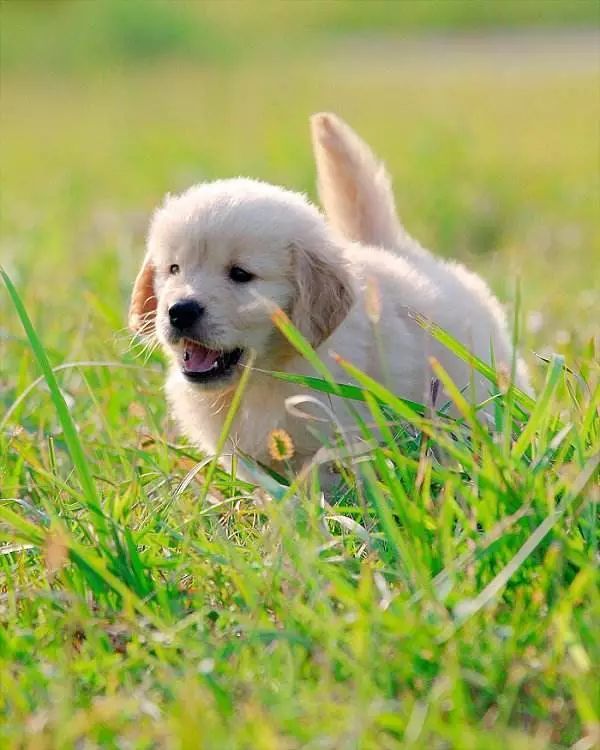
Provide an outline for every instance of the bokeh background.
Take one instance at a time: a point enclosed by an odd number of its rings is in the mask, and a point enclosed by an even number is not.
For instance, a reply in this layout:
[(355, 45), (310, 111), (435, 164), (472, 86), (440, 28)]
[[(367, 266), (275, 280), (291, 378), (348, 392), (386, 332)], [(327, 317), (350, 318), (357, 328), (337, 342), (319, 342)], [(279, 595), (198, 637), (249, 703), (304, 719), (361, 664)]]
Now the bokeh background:
[[(146, 219), (163, 194), (198, 181), (243, 174), (279, 183), (316, 197), (307, 121), (312, 111), (331, 110), (346, 118), (386, 161), (393, 174), (400, 214), (410, 232), (439, 253), (464, 260), (484, 274), (511, 308), (520, 287), (524, 348), (543, 354), (555, 349), (575, 357), (594, 331), (600, 305), (599, 144), (600, 95), (599, 4), (592, 0), (405, 0), (397, 2), (200, 2), (149, 0), (84, 0), (48, 2), (1, 0), (1, 259), (20, 289), (45, 342), (61, 359), (120, 355), (128, 291), (142, 253)], [(0, 295), (2, 361), (10, 362), (11, 330), (18, 330), (5, 295)]]
[[(600, 321), (600, 54), (598, 0), (398, 0), (394, 2), (184, 2), (172, 0), (0, 0), (0, 263), (14, 280), (46, 350), (69, 410), (61, 422), (17, 314), (0, 282), (0, 742), (2, 748), (162, 747), (387, 749), (407, 746), (539, 750), (597, 746), (597, 496), (592, 477), (598, 432), (593, 419), (597, 379), (590, 340)], [(370, 480), (338, 498), (328, 522), (321, 499), (257, 504), (222, 471), (210, 483), (196, 452), (176, 435), (165, 415), (161, 356), (137, 357), (125, 327), (128, 296), (142, 256), (147, 219), (164, 194), (197, 181), (242, 174), (273, 181), (316, 196), (307, 117), (317, 110), (333, 110), (350, 122), (385, 159), (393, 175), (400, 213), (409, 231), (429, 247), (478, 269), (523, 322), (522, 346), (537, 383), (553, 372), (545, 398), (515, 444), (505, 421), (500, 442), (474, 430), (471, 445), (456, 441), (467, 460), (448, 470), (428, 457), (430, 441), (412, 439), (388, 484)], [(559, 359), (549, 368), (535, 362), (552, 351), (561, 352), (576, 375), (562, 382)], [(504, 575), (512, 577), (496, 603), (472, 606), (498, 584)], [(95, 486), (104, 513), (84, 491)], [(377, 467), (389, 465), (386, 453), (378, 451)], [(517, 557), (540, 542), (527, 561)]]

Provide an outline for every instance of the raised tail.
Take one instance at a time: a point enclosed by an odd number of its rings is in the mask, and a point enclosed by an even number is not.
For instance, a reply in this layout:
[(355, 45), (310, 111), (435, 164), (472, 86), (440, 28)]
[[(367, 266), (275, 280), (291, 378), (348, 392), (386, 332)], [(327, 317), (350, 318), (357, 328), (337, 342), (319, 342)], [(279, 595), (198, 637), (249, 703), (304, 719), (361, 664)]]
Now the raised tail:
[(401, 226), (396, 212), (391, 182), (384, 165), (378, 160), (365, 142), (341, 119), (329, 112), (312, 115), (311, 122), (313, 145), (317, 168), (320, 200), (331, 224), (348, 239), (366, 244), (392, 248), (397, 246), (402, 234)]
[(422, 264), (431, 262), (433, 257), (406, 233), (397, 215), (391, 181), (385, 167), (368, 146), (343, 120), (331, 113), (319, 113), (312, 116), (311, 123), (313, 146), (317, 169), (319, 194), (326, 216), (334, 227), (346, 238), (364, 244), (382, 247)]
[(313, 147), (317, 168), (320, 200), (331, 224), (348, 239), (362, 243), (394, 249), (401, 243), (405, 236), (396, 212), (391, 182), (385, 167), (368, 146), (348, 125), (332, 113), (319, 113), (312, 116), (311, 123)]

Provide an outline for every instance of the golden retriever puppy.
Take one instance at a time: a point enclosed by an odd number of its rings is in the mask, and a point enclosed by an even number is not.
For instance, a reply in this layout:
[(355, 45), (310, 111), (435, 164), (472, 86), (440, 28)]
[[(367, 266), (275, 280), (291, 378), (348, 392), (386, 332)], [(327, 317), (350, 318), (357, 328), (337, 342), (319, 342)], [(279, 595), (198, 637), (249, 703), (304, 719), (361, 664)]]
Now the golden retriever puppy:
[[(329, 355), (332, 350), (390, 386), (399, 395), (418, 402), (428, 401), (432, 378), (429, 357), (434, 354), (458, 385), (478, 400), (487, 396), (487, 386), (470, 368), (437, 343), (416, 322), (411, 313), (417, 310), (466, 344), (478, 357), (510, 368), (514, 356), (501, 307), (482, 280), (462, 266), (435, 258), (406, 235), (396, 215), (389, 178), (366, 145), (339, 118), (324, 114), (313, 117), (312, 127), (321, 196), (329, 220), (302, 195), (255, 180), (238, 178), (197, 185), (178, 196), (168, 196), (153, 217), (148, 236), (147, 253), (133, 289), (129, 320), (134, 332), (157, 336), (171, 364), (165, 391), (173, 413), (183, 432), (205, 452), (214, 453), (238, 379), (252, 353), (255, 370), (251, 375), (226, 446), (225, 465), (236, 448), (267, 464), (270, 431), (283, 428), (292, 438), (298, 467), (322, 445), (307, 421), (285, 406), (288, 398), (302, 392), (299, 387), (274, 379), (265, 370), (311, 374), (310, 365), (289, 346), (272, 322), (273, 309), (281, 308), (311, 343), (339, 381), (348, 379)], [(322, 416), (330, 415), (330, 430), (349, 425), (346, 404), (324, 397)], [(377, 296), (378, 322), (366, 310), (366, 298)], [(526, 387), (526, 369), (518, 362), (518, 383)]]

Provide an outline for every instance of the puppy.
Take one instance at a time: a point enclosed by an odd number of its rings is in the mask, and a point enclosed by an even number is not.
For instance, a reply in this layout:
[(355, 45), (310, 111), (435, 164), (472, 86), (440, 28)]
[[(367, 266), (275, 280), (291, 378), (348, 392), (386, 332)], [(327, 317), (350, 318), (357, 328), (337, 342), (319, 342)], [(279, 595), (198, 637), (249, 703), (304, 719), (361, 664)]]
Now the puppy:
[[(287, 398), (302, 392), (302, 388), (274, 379), (266, 370), (311, 374), (311, 368), (282, 337), (272, 322), (273, 309), (283, 309), (328, 365), (337, 381), (348, 379), (328, 354), (333, 350), (376, 378), (383, 379), (398, 395), (421, 403), (428, 399), (432, 376), (428, 357), (435, 356), (460, 388), (479, 401), (488, 395), (488, 385), (463, 362), (433, 340), (415, 321), (411, 311), (422, 313), (466, 345), (478, 357), (509, 369), (514, 357), (502, 309), (483, 281), (460, 265), (439, 260), (408, 237), (397, 218), (389, 177), (370, 150), (347, 125), (329, 113), (312, 118), (312, 136), (318, 171), (320, 195), (328, 219), (299, 194), (258, 181), (238, 178), (197, 185), (178, 196), (168, 196), (151, 221), (145, 258), (132, 292), (129, 322), (135, 333), (157, 336), (171, 364), (165, 390), (173, 413), (183, 432), (205, 452), (214, 454), (240, 373), (253, 357), (254, 366), (222, 458), (226, 466), (236, 448), (269, 465), (268, 438), (273, 429), (284, 429), (293, 440), (296, 467), (307, 461), (321, 447), (321, 438), (286, 403)], [(331, 417), (331, 428), (348, 426), (346, 405), (336, 399), (323, 398), (324, 410)], [(527, 387), (525, 366), (517, 360), (517, 385)], [(375, 294), (378, 322), (366, 309)]]

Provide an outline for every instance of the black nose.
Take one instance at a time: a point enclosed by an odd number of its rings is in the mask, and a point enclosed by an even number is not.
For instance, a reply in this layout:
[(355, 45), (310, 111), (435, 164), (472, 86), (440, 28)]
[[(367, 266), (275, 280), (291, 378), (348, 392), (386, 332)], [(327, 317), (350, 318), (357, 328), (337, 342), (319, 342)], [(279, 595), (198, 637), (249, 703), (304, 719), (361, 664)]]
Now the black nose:
[(183, 300), (175, 303), (168, 310), (170, 322), (173, 327), (182, 331), (194, 325), (204, 312), (203, 308), (194, 300)]

